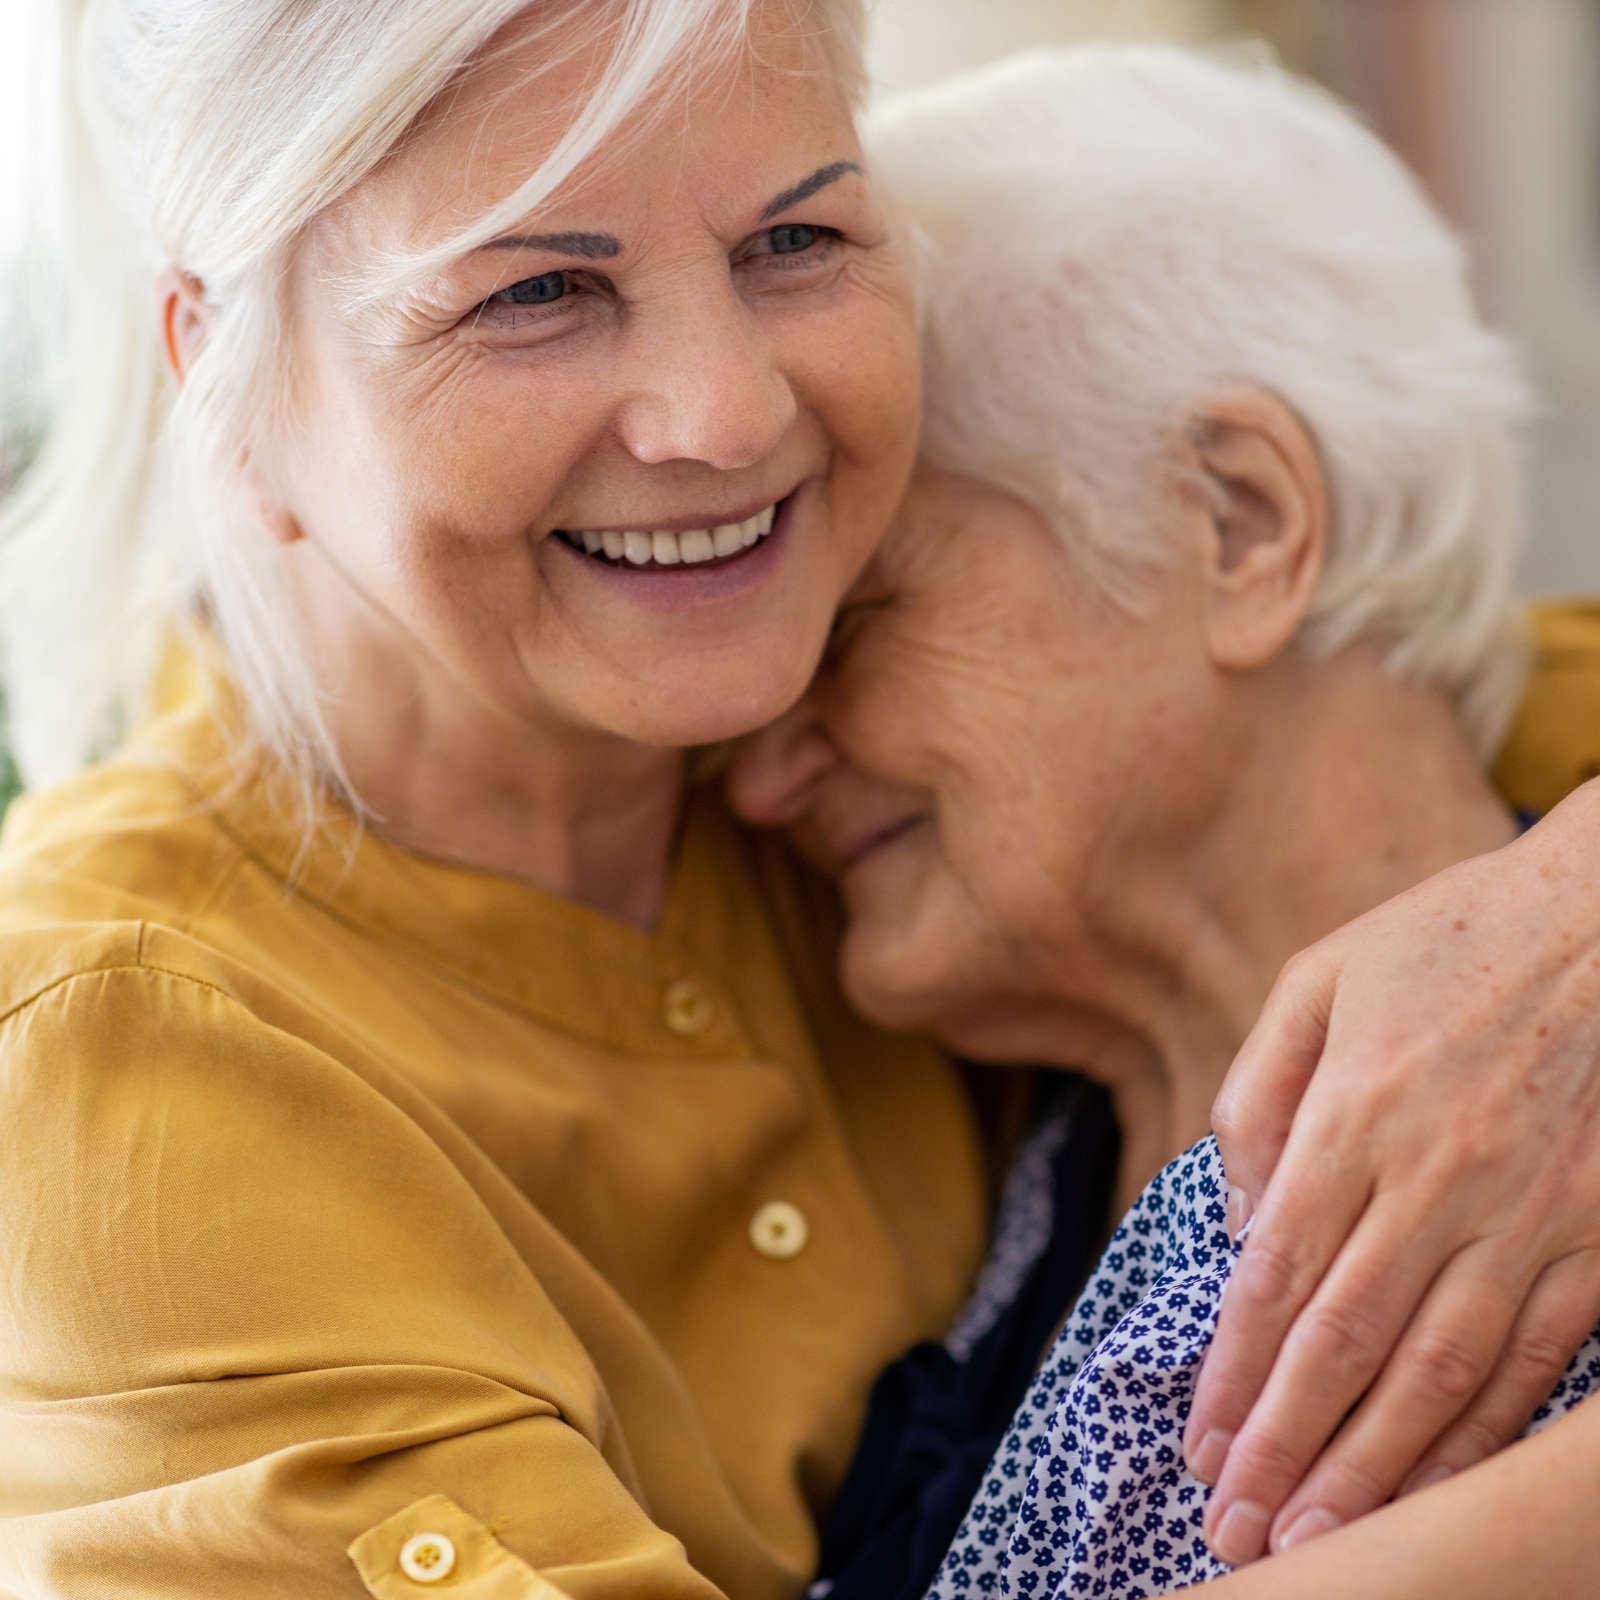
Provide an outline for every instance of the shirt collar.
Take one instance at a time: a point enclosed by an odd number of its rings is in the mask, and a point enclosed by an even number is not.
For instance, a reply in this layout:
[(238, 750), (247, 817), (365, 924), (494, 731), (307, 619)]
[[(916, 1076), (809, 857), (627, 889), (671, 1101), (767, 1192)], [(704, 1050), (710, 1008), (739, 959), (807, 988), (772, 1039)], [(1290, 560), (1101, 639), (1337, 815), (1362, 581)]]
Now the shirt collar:
[(781, 969), (782, 959), (757, 886), (752, 842), (738, 829), (714, 787), (689, 795), (661, 918), (654, 929), (643, 930), (525, 881), (420, 856), (359, 825), (347, 809), (331, 801), (309, 841), (290, 808), (269, 798), (278, 790), (258, 764), (229, 759), (228, 727), (237, 725), (237, 692), (216, 670), (188, 657), (164, 665), (155, 715), (134, 740), (135, 750), (156, 751), (206, 800), (217, 822), (257, 864), (302, 900), (477, 992), (579, 1037), (632, 1052), (703, 1056), (748, 1050), (752, 1019), (742, 1015), (737, 997), (760, 969)]

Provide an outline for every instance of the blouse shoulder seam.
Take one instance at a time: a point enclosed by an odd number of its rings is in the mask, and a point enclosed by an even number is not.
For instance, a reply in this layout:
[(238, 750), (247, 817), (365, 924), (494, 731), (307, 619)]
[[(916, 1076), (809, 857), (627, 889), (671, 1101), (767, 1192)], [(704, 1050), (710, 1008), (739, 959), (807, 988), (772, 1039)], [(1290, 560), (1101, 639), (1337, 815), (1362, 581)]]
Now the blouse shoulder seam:
[(156, 965), (141, 960), (146, 924), (141, 921), (134, 960), (81, 968), (62, 974), (0, 1011), (0, 1025), (8, 1024), (20, 1014), (57, 991), (85, 979), (122, 974), (134, 974), (174, 980), (213, 994), (248, 1013), (249, 1009), (240, 998), (221, 985), (178, 969)]

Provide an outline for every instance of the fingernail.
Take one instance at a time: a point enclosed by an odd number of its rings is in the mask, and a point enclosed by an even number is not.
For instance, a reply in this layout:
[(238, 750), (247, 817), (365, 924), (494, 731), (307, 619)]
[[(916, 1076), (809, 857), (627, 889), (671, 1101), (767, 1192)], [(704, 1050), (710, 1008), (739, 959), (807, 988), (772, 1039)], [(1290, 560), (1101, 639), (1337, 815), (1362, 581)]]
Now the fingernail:
[(1323, 1508), (1311, 1508), (1297, 1517), (1275, 1543), (1275, 1550), (1282, 1551), (1332, 1531), (1342, 1525), (1341, 1519)]
[(1234, 1437), (1231, 1431), (1220, 1429), (1211, 1429), (1206, 1432), (1193, 1452), (1187, 1459), (1194, 1476), (1209, 1484), (1214, 1484), (1220, 1475)]
[(1452, 1476), (1452, 1468), (1442, 1465), (1436, 1466), (1414, 1473), (1404, 1481), (1397, 1492), (1399, 1496), (1407, 1495), (1439, 1483)]
[(1233, 1504), (1224, 1514), (1210, 1543), (1214, 1554), (1229, 1565), (1236, 1566), (1253, 1560), (1263, 1553), (1270, 1520), (1269, 1511), (1255, 1503), (1246, 1501)]
[(1251, 1200), (1247, 1192), (1230, 1184), (1227, 1191), (1226, 1210), (1226, 1226), (1231, 1241), (1237, 1242), (1238, 1235), (1248, 1221), (1252, 1210)]

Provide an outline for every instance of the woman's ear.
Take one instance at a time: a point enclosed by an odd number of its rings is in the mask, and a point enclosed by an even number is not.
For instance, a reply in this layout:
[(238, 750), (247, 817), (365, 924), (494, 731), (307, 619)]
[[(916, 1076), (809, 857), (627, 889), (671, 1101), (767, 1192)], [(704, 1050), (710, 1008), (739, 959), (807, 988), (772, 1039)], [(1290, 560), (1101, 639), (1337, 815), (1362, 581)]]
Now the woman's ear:
[(204, 344), (208, 329), (209, 313), (200, 279), (175, 267), (169, 267), (161, 274), (157, 284), (157, 297), (163, 345), (169, 369), (178, 382), (182, 383)]
[[(208, 337), (211, 312), (200, 279), (174, 266), (162, 272), (157, 284), (158, 309), (164, 350), (170, 371), (181, 385), (185, 380)], [(292, 513), (273, 504), (250, 463), (247, 451), (241, 461), (245, 486), (256, 519), (274, 541), (288, 546), (304, 536)]]
[(1198, 511), (1207, 634), (1214, 663), (1223, 670), (1250, 671), (1270, 663), (1288, 646), (1304, 620), (1322, 571), (1328, 533), (1329, 501), (1320, 456), (1312, 437), (1293, 409), (1269, 390), (1242, 386), (1215, 397), (1196, 414), (1186, 434), (1191, 464), (1205, 483), (1207, 497)]

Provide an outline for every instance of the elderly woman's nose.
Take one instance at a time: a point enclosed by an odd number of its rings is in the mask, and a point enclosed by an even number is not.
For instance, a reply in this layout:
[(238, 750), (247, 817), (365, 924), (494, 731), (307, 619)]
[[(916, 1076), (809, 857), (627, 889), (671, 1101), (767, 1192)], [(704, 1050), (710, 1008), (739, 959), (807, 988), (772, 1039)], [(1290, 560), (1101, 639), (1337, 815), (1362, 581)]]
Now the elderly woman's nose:
[(692, 459), (722, 470), (747, 469), (766, 458), (784, 437), (797, 415), (796, 397), (763, 329), (735, 293), (699, 300), (662, 318), (649, 337), (645, 377), (624, 407), (620, 428), (624, 445), (636, 459), (649, 464)]
[(767, 728), (741, 742), (728, 776), (728, 791), (734, 811), (749, 824), (766, 827), (784, 827), (800, 819), (807, 808), (814, 785), (839, 763), (839, 754), (806, 699)]

